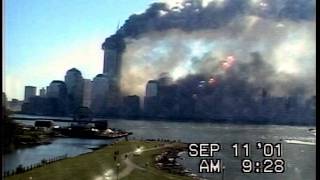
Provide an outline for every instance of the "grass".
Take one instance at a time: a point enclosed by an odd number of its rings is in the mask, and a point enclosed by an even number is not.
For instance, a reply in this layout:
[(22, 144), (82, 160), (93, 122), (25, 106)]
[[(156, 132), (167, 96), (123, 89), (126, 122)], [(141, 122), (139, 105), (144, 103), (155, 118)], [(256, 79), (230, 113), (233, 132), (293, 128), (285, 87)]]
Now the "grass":
[[(120, 155), (135, 150), (138, 146), (146, 148), (152, 148), (162, 143), (158, 142), (130, 141), (122, 141), (110, 146), (104, 147), (91, 153), (84, 154), (73, 158), (69, 158), (23, 173), (12, 176), (6, 177), (5, 180), (30, 180), (28, 179), (37, 180), (95, 180), (102, 177), (106, 170), (111, 169), (116, 170), (117, 161), (114, 161), (114, 152), (119, 149)], [(144, 152), (139, 156), (130, 157), (132, 161), (139, 166), (146, 168), (147, 170), (134, 169), (129, 175), (122, 178), (124, 180), (142, 180), (140, 179), (164, 180), (168, 179), (175, 180), (187, 180), (192, 178), (172, 174), (158, 169), (154, 166), (153, 159), (156, 154), (160, 154), (164, 149), (155, 150)], [(126, 166), (122, 164), (119, 169), (121, 172)], [(148, 167), (144, 167), (146, 162), (149, 163)]]

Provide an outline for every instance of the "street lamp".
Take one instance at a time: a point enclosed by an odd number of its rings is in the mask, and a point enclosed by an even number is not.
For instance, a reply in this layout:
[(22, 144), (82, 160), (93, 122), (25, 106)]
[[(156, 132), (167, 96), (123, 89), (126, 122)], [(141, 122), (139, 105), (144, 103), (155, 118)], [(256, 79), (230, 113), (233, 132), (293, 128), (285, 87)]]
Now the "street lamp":
[(117, 168), (117, 180), (119, 179), (119, 173), (120, 163), (118, 163), (116, 164)]

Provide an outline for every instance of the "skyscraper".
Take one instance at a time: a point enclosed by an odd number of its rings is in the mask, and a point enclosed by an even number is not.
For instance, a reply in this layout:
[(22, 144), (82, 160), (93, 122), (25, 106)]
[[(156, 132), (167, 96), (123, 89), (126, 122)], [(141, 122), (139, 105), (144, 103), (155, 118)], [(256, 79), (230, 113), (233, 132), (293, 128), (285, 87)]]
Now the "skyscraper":
[(82, 106), (86, 107), (90, 107), (91, 103), (91, 97), (92, 87), (92, 83), (90, 79), (84, 79), (83, 97), (83, 101)]
[(153, 116), (157, 114), (158, 113), (159, 105), (158, 90), (159, 92), (159, 82), (155, 80), (149, 80), (146, 86), (146, 94), (144, 100), (144, 112), (146, 116)]
[(65, 100), (67, 96), (67, 92), (66, 85), (63, 81), (55, 80), (51, 82), (47, 89), (47, 93), (46, 96), (52, 98), (58, 98), (63, 99)]
[(36, 87), (32, 86), (25, 86), (25, 92), (24, 101), (27, 102), (28, 102), (30, 97), (36, 96)]
[(83, 78), (80, 71), (78, 69), (74, 68), (73, 68), (69, 70), (68, 70), (65, 76), (65, 83), (67, 88), (68, 100), (68, 105), (70, 112), (71, 113), (72, 113), (78, 108), (82, 106), (83, 98), (83, 85), (84, 83)]
[(110, 109), (110, 111), (115, 111), (115, 109), (119, 108), (121, 100), (120, 97), (121, 97), (120, 92), (120, 82), (119, 84), (121, 73), (121, 60), (123, 51), (125, 47), (125, 45), (123, 37), (119, 34), (115, 34), (105, 40), (106, 41), (102, 44), (102, 48), (104, 51), (104, 59), (103, 74), (107, 75), (109, 80), (108, 81), (109, 86), (108, 101), (108, 105)]
[(146, 97), (150, 97), (157, 96), (158, 94), (158, 81), (153, 80), (149, 80), (151, 81), (148, 81), (146, 88)]
[(104, 51), (104, 60), (103, 73), (108, 75), (109, 79), (116, 82), (119, 81), (120, 76), (121, 64), (121, 57), (125, 46), (123, 38), (119, 35), (114, 35), (104, 40), (106, 41), (102, 44), (102, 48)]
[(96, 115), (105, 115), (107, 110), (107, 97), (109, 90), (109, 79), (107, 75), (103, 74), (98, 74), (93, 80), (92, 84), (91, 103), (91, 108), (92, 112)]
[(47, 89), (46, 98), (40, 99), (35, 99), (35, 104), (46, 104), (46, 110), (42, 110), (46, 113), (51, 113), (54, 115), (66, 115), (64, 114), (68, 111), (67, 104), (67, 90), (65, 82), (57, 80), (55, 80), (51, 82)]

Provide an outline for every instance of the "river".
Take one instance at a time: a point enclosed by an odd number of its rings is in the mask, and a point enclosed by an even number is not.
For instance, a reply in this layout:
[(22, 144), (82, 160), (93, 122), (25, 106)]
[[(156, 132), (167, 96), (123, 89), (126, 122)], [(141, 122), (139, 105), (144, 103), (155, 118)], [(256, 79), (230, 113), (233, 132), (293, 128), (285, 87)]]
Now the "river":
[[(224, 179), (231, 180), (248, 180), (252, 179), (275, 180), (300, 180), (302, 179), (311, 180), (315, 179), (316, 169), (316, 145), (315, 147), (316, 136), (307, 130), (314, 127), (274, 125), (245, 125), (227, 124), (207, 123), (185, 122), (154, 121), (138, 120), (115, 120), (109, 119), (109, 126), (112, 128), (117, 128), (132, 132), (134, 134), (129, 138), (142, 139), (146, 139), (150, 138), (155, 139), (162, 138), (174, 140), (179, 140), (189, 143), (220, 143), (223, 148), (215, 158), (220, 158), (225, 166)], [(49, 158), (65, 154), (69, 156), (74, 156), (92, 151), (90, 148), (96, 147), (102, 144), (108, 144), (114, 140), (95, 140), (67, 138), (60, 138), (54, 140), (51, 144), (21, 149), (19, 149), (3, 156), (4, 159), (3, 164), (4, 170), (14, 169), (18, 164), (29, 165), (38, 162), (45, 158)], [(248, 143), (253, 146), (258, 142), (271, 143), (282, 143), (283, 154), (281, 158), (285, 161), (285, 172), (280, 174), (264, 173), (247, 173), (245, 174), (241, 172), (241, 158), (237, 158), (233, 157), (233, 150), (230, 146), (234, 143)], [(222, 179), (222, 173), (208, 173), (202, 174), (198, 173), (200, 158), (190, 158), (186, 153), (182, 155), (185, 160), (178, 160), (181, 164), (190, 169), (195, 173), (208, 179)], [(261, 152), (253, 148), (249, 158), (255, 160), (260, 160), (264, 159)], [(33, 121), (16, 121), (27, 124), (33, 124)], [(64, 126), (68, 125), (68, 123), (58, 122), (57, 125)], [(301, 143), (291, 143), (285, 140), (294, 140)], [(303, 142), (309, 142), (304, 144)]]

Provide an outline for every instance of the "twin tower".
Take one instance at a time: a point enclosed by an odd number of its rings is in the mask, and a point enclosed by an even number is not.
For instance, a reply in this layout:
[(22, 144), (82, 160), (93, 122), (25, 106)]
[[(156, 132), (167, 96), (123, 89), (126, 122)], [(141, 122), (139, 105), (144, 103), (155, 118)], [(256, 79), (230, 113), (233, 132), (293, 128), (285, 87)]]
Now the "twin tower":
[(121, 35), (117, 34), (107, 37), (104, 43), (102, 44), (102, 48), (104, 51), (104, 56), (103, 75), (105, 75), (108, 79), (109, 83), (108, 102), (108, 107), (110, 107), (114, 106), (114, 108), (119, 107), (121, 96), (120, 84), (121, 74), (121, 62), (123, 52), (125, 48), (125, 44), (124, 39)]

